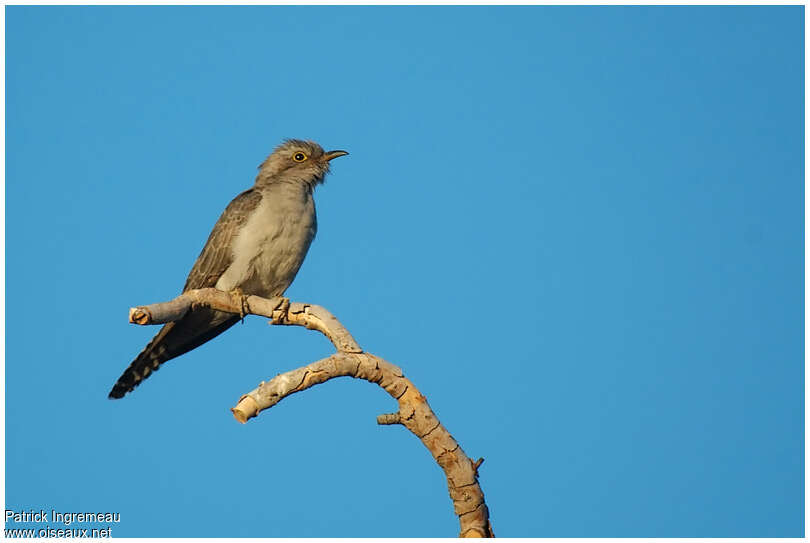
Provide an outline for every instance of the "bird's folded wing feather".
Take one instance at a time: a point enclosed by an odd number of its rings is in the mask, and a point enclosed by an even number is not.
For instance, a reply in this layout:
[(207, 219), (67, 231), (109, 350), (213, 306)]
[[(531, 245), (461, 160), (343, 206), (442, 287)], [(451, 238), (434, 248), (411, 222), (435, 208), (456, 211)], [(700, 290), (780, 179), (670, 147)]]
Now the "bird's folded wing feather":
[[(185, 315), (182, 319), (166, 324), (123, 373), (109, 394), (110, 398), (121, 398), (167, 361), (197, 347), (226, 330), (239, 320), (238, 316), (205, 308), (201, 308)], [(230, 203), (217, 222), (187, 279), (184, 291), (215, 286), (219, 278), (233, 262), (232, 246), (238, 233), (262, 198), (261, 193), (252, 189), (240, 194)]]
[(190, 272), (182, 292), (194, 289), (214, 287), (221, 276), (233, 262), (232, 245), (237, 234), (247, 221), (249, 217), (259, 204), (263, 195), (257, 190), (249, 189), (236, 197), (227, 207), (215, 225), (205, 245)]

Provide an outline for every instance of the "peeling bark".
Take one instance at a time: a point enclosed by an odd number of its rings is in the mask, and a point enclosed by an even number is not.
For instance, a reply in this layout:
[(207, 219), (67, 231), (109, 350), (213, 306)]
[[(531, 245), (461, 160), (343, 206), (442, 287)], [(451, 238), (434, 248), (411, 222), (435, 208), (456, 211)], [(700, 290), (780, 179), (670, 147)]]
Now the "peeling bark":
[(225, 292), (210, 288), (189, 291), (170, 301), (130, 309), (130, 322), (137, 324), (161, 324), (179, 319), (194, 307), (205, 306), (236, 314), (253, 314), (270, 318), (271, 324), (301, 326), (321, 332), (333, 343), (337, 352), (329, 357), (279, 375), (242, 396), (232, 411), (238, 422), (244, 423), (288, 396), (334, 378), (347, 376), (366, 380), (380, 386), (399, 403), (398, 412), (377, 416), (377, 422), (382, 425), (401, 424), (419, 438), (445, 473), (450, 496), (460, 523), (460, 537), (494, 537), (488, 511), (478, 479), (478, 469), (484, 459), (473, 462), (440, 422), (429, 406), (427, 400), (410, 380), (405, 377), (401, 369), (379, 357), (363, 351), (345, 327), (328, 311), (321, 306), (299, 303), (291, 303), (285, 298), (268, 299)]

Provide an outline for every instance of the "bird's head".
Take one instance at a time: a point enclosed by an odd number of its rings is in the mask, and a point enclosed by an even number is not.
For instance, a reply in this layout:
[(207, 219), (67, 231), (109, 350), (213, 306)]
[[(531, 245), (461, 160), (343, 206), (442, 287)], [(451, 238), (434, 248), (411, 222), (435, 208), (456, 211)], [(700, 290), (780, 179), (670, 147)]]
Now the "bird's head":
[(322, 147), (315, 142), (295, 139), (285, 141), (275, 149), (259, 167), (259, 173), (257, 177), (257, 184), (269, 184), (279, 182), (304, 183), (312, 188), (323, 181), (329, 170), (330, 161), (335, 158), (349, 154), (344, 150), (324, 151)]

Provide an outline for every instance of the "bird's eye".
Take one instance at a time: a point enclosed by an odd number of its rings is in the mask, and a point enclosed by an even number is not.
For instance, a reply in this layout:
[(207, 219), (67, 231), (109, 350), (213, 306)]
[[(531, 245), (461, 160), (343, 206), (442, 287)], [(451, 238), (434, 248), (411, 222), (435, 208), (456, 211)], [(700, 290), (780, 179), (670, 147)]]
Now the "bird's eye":
[(304, 161), (307, 159), (307, 155), (302, 152), (295, 152), (292, 158), (295, 162), (299, 162), (299, 163)]

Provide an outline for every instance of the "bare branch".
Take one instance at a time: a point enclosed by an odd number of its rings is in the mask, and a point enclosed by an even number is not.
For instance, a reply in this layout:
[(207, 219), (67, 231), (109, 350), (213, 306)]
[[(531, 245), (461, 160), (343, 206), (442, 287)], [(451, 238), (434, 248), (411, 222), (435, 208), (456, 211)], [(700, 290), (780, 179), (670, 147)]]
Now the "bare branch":
[(242, 296), (213, 289), (191, 290), (168, 302), (130, 309), (130, 322), (138, 324), (157, 324), (179, 319), (196, 306), (206, 306), (236, 314), (254, 314), (271, 318), (271, 324), (303, 326), (323, 333), (333, 344), (338, 352), (327, 358), (279, 375), (243, 396), (232, 410), (235, 418), (242, 423), (280, 402), (285, 397), (337, 377), (347, 376), (365, 380), (379, 385), (399, 403), (398, 412), (377, 417), (378, 424), (401, 424), (422, 441), (444, 472), (455, 511), (460, 520), (460, 537), (494, 537), (487, 507), (478, 480), (478, 469), (484, 459), (473, 462), (439, 421), (429, 406), (426, 399), (398, 367), (374, 355), (364, 352), (343, 325), (328, 311), (320, 306), (290, 302), (283, 298), (266, 299), (254, 296)]
[(378, 425), (386, 425), (401, 424), (401, 418), (399, 413), (392, 413), (386, 414), (378, 415), (377, 420)]
[[(129, 313), (129, 322), (141, 325), (162, 324), (180, 319), (191, 309), (204, 306), (230, 313), (240, 314), (242, 310), (241, 298), (238, 294), (225, 292), (212, 288), (189, 290), (171, 301), (130, 308)], [(256, 296), (245, 296), (244, 301), (249, 309), (248, 313), (270, 318), (274, 318), (274, 312), (283, 305), (285, 298), (279, 297), (267, 299)]]

